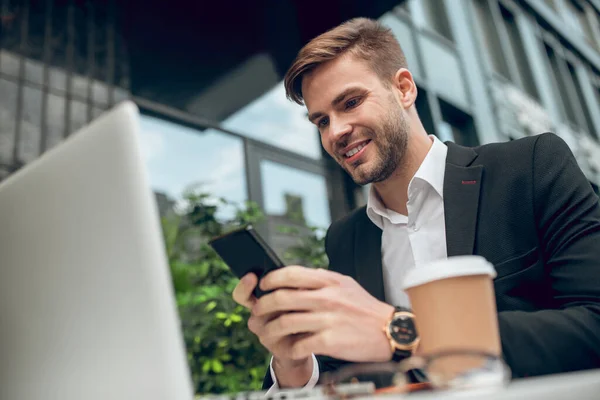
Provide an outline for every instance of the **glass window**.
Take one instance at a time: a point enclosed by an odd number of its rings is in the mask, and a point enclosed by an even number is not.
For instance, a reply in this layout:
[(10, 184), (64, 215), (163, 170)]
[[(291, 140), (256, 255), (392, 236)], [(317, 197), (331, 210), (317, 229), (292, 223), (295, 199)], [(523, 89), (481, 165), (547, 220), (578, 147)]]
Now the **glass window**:
[(478, 24), (482, 33), (480, 46), (484, 51), (488, 58), (494, 71), (507, 79), (510, 79), (510, 75), (505, 57), (504, 57), (501, 43), (488, 0), (478, 0), (474, 2)]
[(440, 109), (442, 116), (442, 120), (438, 125), (438, 137), (443, 141), (450, 140), (457, 144), (470, 147), (479, 145), (479, 141), (475, 129), (472, 117), (468, 114), (462, 111), (448, 103), (440, 99)]
[(41, 113), (42, 91), (36, 88), (25, 86), (23, 89), (22, 106), (22, 115), (20, 129), (19, 146), (18, 153), (19, 161), (26, 163), (33, 161), (37, 157), (39, 153), (41, 134)]
[[(156, 118), (143, 115), (141, 119), (141, 134), (142, 148), (148, 169), (152, 188), (159, 197), (166, 200), (162, 204), (179, 204), (183, 191), (193, 185), (199, 185), (201, 190), (217, 198), (224, 198), (233, 203), (240, 204), (247, 200), (247, 192), (243, 143), (241, 139), (213, 130), (200, 131)], [(218, 218), (232, 218), (235, 210), (229, 207), (219, 207)]]
[(88, 97), (88, 85), (89, 81), (88, 78), (83, 76), (74, 74), (72, 77), (72, 93), (76, 96), (85, 101)]
[(0, 79), (0, 109), (0, 164), (12, 164), (13, 160), (13, 151), (15, 134), (17, 101), (18, 95), (18, 88), (17, 84), (11, 81)]
[(92, 94), (93, 102), (97, 105), (102, 106), (106, 106), (108, 103), (108, 95), (109, 87), (105, 83), (95, 80), (94, 80), (92, 84)]
[(75, 100), (71, 100), (70, 105), (70, 128), (68, 133), (70, 134), (74, 133), (82, 127), (88, 122), (88, 104)]
[(49, 67), (49, 82), (51, 89), (56, 90), (63, 92), (66, 91), (66, 87), (67, 77), (65, 71), (59, 68), (55, 67)]
[(47, 94), (47, 108), (45, 130), (46, 128), (46, 149), (49, 149), (55, 146), (63, 140), (65, 133), (65, 110), (66, 98), (52, 94)]
[(308, 121), (306, 108), (286, 99), (283, 83), (280, 83), (271, 90), (223, 122), (224, 127), (281, 148), (315, 159), (320, 159), (322, 154), (318, 132), (315, 126)]
[(453, 36), (446, 10), (443, 1), (437, 0), (422, 0), (425, 16), (428, 26), (445, 38), (453, 42)]
[(10, 75), (14, 77), (19, 77), (20, 61), (20, 56), (14, 53), (10, 52), (6, 50), (0, 50), (0, 70), (2, 73)]
[(514, 54), (520, 78), (522, 88), (531, 96), (536, 99), (539, 99), (539, 95), (535, 83), (532, 71), (531, 71), (528, 58), (525, 50), (517, 23), (513, 14), (504, 7), (500, 6), (501, 14), (505, 24), (513, 54)]
[[(331, 221), (328, 199), (326, 182), (323, 176), (300, 170), (267, 160), (261, 160), (261, 170), (264, 204), (269, 236), (269, 240), (277, 254), (282, 255), (292, 246), (298, 243), (298, 236), (305, 236), (310, 234), (309, 227), (327, 228)], [(298, 231), (292, 234), (287, 233), (285, 228), (291, 228)]]
[(44, 83), (44, 71), (43, 64), (37, 61), (29, 59), (25, 59), (25, 79), (31, 82), (36, 84), (43, 85)]
[(561, 71), (560, 63), (564, 60), (558, 58), (553, 48), (545, 44), (545, 47), (550, 64), (555, 84), (559, 95), (556, 99), (560, 106), (562, 105), (563, 116), (567, 118), (572, 124), (577, 124), (577, 120), (575, 114), (570, 98), (564, 77)]
[(584, 119), (581, 123), (585, 125), (582, 126), (591, 134), (596, 137), (598, 136), (594, 129), (594, 125), (591, 114), (584, 95), (583, 90), (577, 75), (575, 68), (571, 63), (567, 62), (567, 66), (570, 74), (578, 101), (580, 106), (579, 109), (581, 108)]
[(565, 10), (564, 19), (568, 26), (580, 35), (585, 37), (588, 42), (595, 47), (597, 47), (594, 37), (593, 29), (590, 20), (587, 15), (585, 3), (578, 0), (565, 0)]

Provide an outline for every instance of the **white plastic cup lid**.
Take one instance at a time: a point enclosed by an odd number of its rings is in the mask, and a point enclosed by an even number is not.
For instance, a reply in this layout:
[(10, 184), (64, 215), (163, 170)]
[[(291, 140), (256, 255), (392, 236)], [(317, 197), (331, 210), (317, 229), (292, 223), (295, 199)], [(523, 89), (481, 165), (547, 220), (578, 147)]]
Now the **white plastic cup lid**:
[(456, 256), (434, 261), (429, 263), (415, 266), (408, 270), (405, 276), (402, 286), (404, 290), (431, 282), (444, 279), (462, 276), (489, 275), (492, 280), (497, 275), (494, 266), (483, 257), (474, 255), (467, 255), (465, 256)]

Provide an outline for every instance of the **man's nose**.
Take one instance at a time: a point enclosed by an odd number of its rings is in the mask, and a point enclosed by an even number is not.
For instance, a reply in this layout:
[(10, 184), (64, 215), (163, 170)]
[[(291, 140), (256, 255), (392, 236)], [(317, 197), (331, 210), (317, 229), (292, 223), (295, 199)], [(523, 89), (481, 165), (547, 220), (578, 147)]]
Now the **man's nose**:
[(342, 118), (330, 119), (330, 127), (332, 135), (332, 140), (337, 141), (342, 138), (348, 134), (352, 131), (352, 127), (350, 123), (346, 120)]

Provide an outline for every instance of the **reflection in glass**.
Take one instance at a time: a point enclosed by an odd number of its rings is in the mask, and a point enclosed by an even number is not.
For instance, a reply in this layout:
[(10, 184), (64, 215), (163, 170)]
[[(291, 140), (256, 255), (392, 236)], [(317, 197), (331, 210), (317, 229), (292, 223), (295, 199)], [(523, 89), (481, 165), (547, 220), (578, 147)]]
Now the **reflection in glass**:
[(280, 83), (268, 92), (223, 122), (224, 127), (281, 148), (315, 159), (321, 159), (320, 139), (316, 127), (308, 121), (306, 108), (286, 99), (283, 83)]
[[(142, 147), (148, 168), (151, 184), (154, 191), (165, 199), (164, 203), (173, 205), (181, 200), (182, 193), (192, 185), (200, 185), (201, 190), (217, 198), (224, 198), (233, 203), (240, 204), (247, 200), (247, 194), (244, 163), (243, 144), (241, 140), (215, 130), (199, 131), (152, 117), (142, 115), (141, 121), (141, 133)], [(235, 210), (227, 207), (219, 207), (217, 218), (231, 218)]]
[[(264, 159), (261, 163), (261, 170), (264, 204), (269, 241), (277, 254), (285, 256), (286, 252), (292, 247), (301, 245), (299, 238), (312, 236), (311, 227), (326, 229), (330, 223), (330, 216), (326, 183), (323, 176), (300, 170)], [(291, 262), (300, 261), (295, 259), (286, 260)]]
[(22, 109), (22, 116), (20, 129), (19, 148), (18, 153), (19, 161), (26, 163), (32, 161), (38, 156), (39, 150), (39, 145), (41, 138), (41, 113), (42, 93), (39, 89), (26, 86), (23, 88)]
[(17, 95), (18, 91), (17, 84), (11, 81), (0, 79), (0, 160), (0, 164), (11, 164), (12, 160), (16, 121), (15, 121), (17, 101)]

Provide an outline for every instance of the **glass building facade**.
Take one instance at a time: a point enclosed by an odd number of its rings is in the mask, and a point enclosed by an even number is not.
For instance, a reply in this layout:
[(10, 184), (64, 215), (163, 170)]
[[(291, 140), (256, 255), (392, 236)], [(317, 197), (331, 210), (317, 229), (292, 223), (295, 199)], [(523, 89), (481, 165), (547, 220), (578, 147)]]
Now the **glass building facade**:
[[(55, 0), (26, 1), (0, 0), (0, 180), (33, 160), (123, 99), (132, 98), (142, 110), (142, 136), (148, 168), (162, 212), (176, 206), (185, 188), (197, 184), (212, 195), (240, 204), (247, 200), (256, 201), (269, 219), (261, 229), (280, 252), (288, 243), (275, 227), (291, 223), (292, 216), (306, 226), (323, 228), (366, 201), (366, 188), (357, 187), (321, 149), (317, 130), (307, 121), (305, 109), (285, 99), (281, 78), (300, 46), (316, 34), (305, 26), (315, 26), (322, 31), (346, 18), (367, 13), (390, 27), (402, 45), (419, 89), (417, 108), (428, 133), (468, 146), (508, 140), (553, 130), (567, 141), (595, 189), (600, 185), (600, 6), (599, 0), (460, 0), (461, 8), (452, 0), (408, 0), (385, 3), (385, 9), (372, 8), (320, 24), (304, 15), (293, 0), (279, 2), (261, 15), (261, 2), (237, 11), (222, 31), (210, 32), (211, 7), (163, 15), (167, 28), (158, 28), (152, 21), (161, 13), (158, 4), (115, 1)], [(196, 28), (178, 20), (185, 12), (203, 15)], [(261, 46), (248, 47), (254, 33)], [(186, 46), (187, 51), (163, 50)], [(300, 21), (291, 28), (286, 19)], [(223, 218), (232, 211), (221, 210)]]

